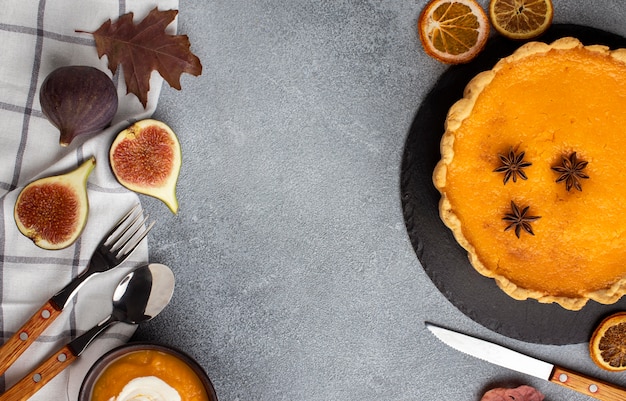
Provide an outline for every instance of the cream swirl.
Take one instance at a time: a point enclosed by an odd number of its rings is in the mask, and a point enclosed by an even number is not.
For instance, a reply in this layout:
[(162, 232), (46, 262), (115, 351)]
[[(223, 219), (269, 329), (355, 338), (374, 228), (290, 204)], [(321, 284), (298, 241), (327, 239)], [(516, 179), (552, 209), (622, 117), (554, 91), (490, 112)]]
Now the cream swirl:
[(128, 382), (117, 397), (112, 397), (107, 401), (181, 401), (181, 398), (178, 392), (172, 387), (164, 381), (157, 377), (153, 376), (148, 376), (146, 377), (138, 377)]

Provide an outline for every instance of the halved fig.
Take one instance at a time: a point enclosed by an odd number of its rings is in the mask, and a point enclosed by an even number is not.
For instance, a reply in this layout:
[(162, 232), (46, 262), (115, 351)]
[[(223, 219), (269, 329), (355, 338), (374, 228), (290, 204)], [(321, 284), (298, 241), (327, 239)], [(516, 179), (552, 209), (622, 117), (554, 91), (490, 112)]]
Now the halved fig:
[(180, 144), (177, 137), (170, 127), (161, 121), (150, 119), (146, 119), (137, 122), (119, 133), (115, 139), (110, 149), (110, 162), (113, 173), (121, 184), (130, 190), (157, 198), (164, 202), (175, 215), (178, 210), (178, 201), (176, 195), (176, 187), (182, 161)]
[(54, 250), (68, 247), (76, 241), (82, 232), (87, 220), (89, 207), (86, 187), (88, 178), (95, 166), (95, 158), (91, 157), (74, 170), (64, 174), (38, 179), (25, 186), (18, 196), (14, 209), (14, 217), (18, 228), (21, 233), (32, 240), (36, 245), (44, 249)]

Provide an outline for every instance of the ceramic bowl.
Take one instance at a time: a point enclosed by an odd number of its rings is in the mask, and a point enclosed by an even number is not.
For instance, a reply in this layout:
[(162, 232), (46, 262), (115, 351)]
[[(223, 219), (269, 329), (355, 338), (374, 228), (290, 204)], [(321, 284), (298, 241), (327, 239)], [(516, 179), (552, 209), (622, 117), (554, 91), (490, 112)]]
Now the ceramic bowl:
[(84, 379), (78, 397), (78, 401), (91, 401), (91, 397), (94, 386), (101, 374), (115, 361), (129, 353), (142, 350), (151, 350), (158, 351), (169, 354), (184, 362), (198, 377), (203, 385), (208, 397), (208, 401), (218, 401), (214, 388), (208, 376), (202, 367), (191, 357), (185, 353), (175, 348), (153, 343), (138, 343), (129, 343), (118, 347), (108, 352), (98, 359), (90, 369)]

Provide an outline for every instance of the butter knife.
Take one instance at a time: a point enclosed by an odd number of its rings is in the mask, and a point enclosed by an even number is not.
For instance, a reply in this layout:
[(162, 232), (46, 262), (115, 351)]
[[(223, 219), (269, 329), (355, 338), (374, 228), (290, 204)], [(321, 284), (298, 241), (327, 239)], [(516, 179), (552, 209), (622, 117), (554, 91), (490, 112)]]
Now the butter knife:
[(426, 327), (438, 338), (447, 345), (457, 350), (472, 356), (503, 367), (555, 383), (594, 398), (605, 401), (626, 401), (626, 389), (617, 386), (549, 363), (496, 344), (435, 325), (431, 323), (426, 323)]

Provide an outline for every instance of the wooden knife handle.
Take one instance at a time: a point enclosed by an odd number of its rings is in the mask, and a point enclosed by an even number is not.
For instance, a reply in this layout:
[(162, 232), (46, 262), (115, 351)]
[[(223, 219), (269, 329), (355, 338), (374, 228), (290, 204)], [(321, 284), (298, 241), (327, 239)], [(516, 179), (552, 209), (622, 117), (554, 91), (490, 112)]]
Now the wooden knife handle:
[(46, 384), (78, 358), (76, 357), (67, 345), (55, 353), (30, 373), (19, 381), (12, 387), (0, 396), (0, 401), (24, 401), (28, 399), (38, 391)]
[(626, 400), (626, 389), (617, 386), (606, 382), (601, 381), (561, 367), (555, 366), (551, 376), (550, 381), (594, 398), (605, 401), (621, 401)]
[(0, 375), (4, 374), (6, 371), (18, 358), (42, 333), (63, 311), (54, 306), (54, 304), (49, 301), (39, 309), (19, 330), (0, 347)]

